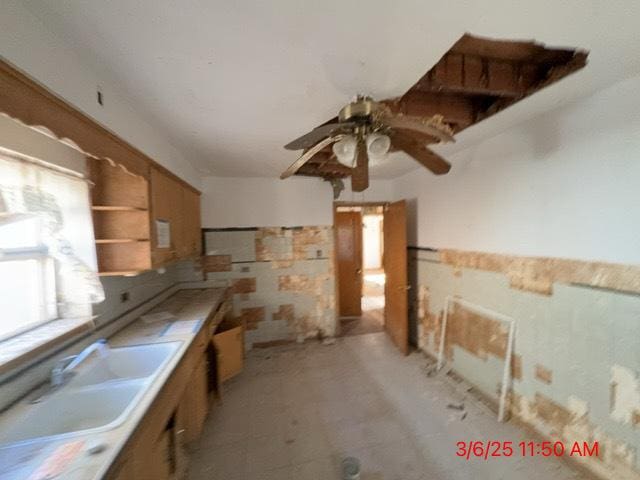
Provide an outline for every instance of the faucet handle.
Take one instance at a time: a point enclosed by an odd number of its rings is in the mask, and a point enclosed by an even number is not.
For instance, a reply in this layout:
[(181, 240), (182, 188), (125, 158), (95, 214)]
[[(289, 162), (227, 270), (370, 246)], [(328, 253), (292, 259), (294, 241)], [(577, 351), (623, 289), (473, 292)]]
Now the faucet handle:
[(64, 379), (64, 375), (66, 367), (77, 358), (77, 355), (71, 355), (58, 360), (52, 370), (51, 375), (51, 384), (54, 386), (58, 386), (62, 384)]

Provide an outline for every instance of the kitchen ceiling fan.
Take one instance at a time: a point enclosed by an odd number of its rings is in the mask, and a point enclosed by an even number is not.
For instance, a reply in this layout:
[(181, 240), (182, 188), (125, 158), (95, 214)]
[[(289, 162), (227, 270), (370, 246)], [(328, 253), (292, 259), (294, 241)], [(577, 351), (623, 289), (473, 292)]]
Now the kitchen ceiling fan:
[(333, 183), (335, 195), (339, 194), (343, 178), (351, 176), (352, 190), (358, 192), (365, 190), (369, 183), (369, 166), (383, 158), (387, 152), (403, 151), (438, 176), (450, 171), (449, 163), (426, 146), (430, 144), (454, 141), (453, 136), (511, 106), (586, 66), (588, 51), (572, 48), (552, 48), (532, 40), (500, 40), (464, 34), (453, 45), (402, 97), (379, 101), (361, 94), (339, 111), (339, 115), (285, 146), (288, 150), (303, 150), (302, 154), (281, 176), (282, 180), (294, 175), (319, 177)]
[(341, 109), (337, 117), (285, 145), (287, 150), (304, 150), (301, 156), (286, 170), (280, 175), (283, 180), (293, 175), (307, 162), (321, 152), (329, 150), (329, 155), (343, 165), (350, 169), (352, 190), (356, 192), (364, 191), (369, 185), (369, 164), (374, 161), (378, 161), (391, 151), (403, 151), (436, 175), (446, 174), (450, 169), (450, 164), (440, 156), (425, 146), (429, 143), (454, 142), (453, 130), (444, 120), (443, 115), (421, 116), (406, 115), (392, 110), (393, 100), (378, 102), (367, 96), (358, 95), (353, 101)]

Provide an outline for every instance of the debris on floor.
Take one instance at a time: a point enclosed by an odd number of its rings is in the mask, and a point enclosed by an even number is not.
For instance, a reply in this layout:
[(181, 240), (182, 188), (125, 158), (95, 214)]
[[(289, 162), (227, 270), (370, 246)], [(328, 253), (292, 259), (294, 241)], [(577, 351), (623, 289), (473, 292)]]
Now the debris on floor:
[(360, 479), (360, 462), (357, 458), (353, 457), (346, 457), (342, 462), (342, 474), (343, 480), (356, 480)]

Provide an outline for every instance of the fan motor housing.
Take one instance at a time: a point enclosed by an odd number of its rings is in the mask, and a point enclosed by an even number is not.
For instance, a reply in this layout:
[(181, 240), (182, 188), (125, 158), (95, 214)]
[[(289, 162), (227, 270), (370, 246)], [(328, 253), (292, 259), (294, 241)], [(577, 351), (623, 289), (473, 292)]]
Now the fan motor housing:
[(371, 116), (376, 108), (376, 102), (369, 97), (359, 97), (357, 100), (348, 104), (339, 111), (339, 122), (353, 121), (366, 124), (371, 123)]

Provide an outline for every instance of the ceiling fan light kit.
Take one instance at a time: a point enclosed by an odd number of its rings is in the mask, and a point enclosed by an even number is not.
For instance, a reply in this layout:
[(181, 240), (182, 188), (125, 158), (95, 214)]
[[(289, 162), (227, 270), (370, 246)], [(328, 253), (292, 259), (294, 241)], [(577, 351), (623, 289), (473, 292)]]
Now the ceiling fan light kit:
[(328, 180), (350, 176), (353, 192), (360, 192), (369, 187), (369, 166), (383, 161), (389, 151), (402, 151), (436, 175), (449, 173), (451, 164), (430, 149), (427, 145), (455, 141), (454, 134), (485, 119), (585, 66), (588, 53), (578, 49), (552, 49), (533, 41), (509, 41), (488, 39), (464, 34), (434, 67), (401, 97), (378, 101), (368, 96), (358, 95), (338, 112), (337, 116), (286, 145), (287, 150), (303, 150), (302, 155), (281, 175), (283, 179), (295, 174), (317, 176)]
[[(371, 133), (366, 136), (366, 146), (370, 164), (382, 162), (389, 150), (391, 145), (391, 140), (388, 135), (376, 133)], [(348, 135), (341, 140), (333, 144), (332, 150), (338, 162), (350, 168), (354, 167), (354, 162), (356, 153), (358, 140), (354, 135)]]
[(352, 168), (355, 157), (357, 146), (357, 141), (355, 137), (351, 135), (347, 135), (341, 140), (333, 144), (332, 149), (333, 152), (336, 157), (337, 161), (346, 166)]
[(366, 144), (367, 142), (367, 150), (369, 157), (373, 157), (380, 158), (384, 157), (388, 152), (391, 146), (391, 140), (389, 136), (384, 134), (376, 133), (372, 133), (367, 135)]

